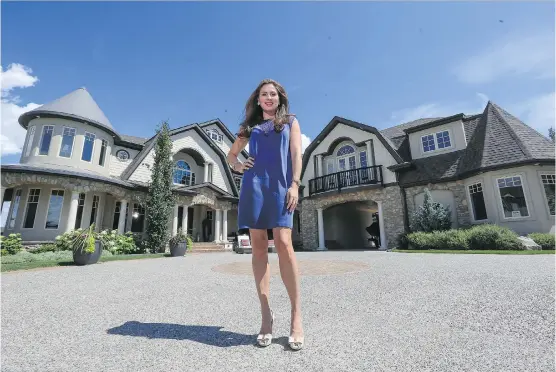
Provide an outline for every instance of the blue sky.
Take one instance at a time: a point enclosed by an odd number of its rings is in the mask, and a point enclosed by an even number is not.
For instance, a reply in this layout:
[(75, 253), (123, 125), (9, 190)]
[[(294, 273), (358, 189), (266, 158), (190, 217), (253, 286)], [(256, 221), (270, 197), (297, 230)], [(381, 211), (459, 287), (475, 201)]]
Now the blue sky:
[(545, 134), (554, 121), (554, 2), (470, 2), (466, 3), (444, 2), (350, 2), (197, 3), (193, 2), (58, 2), (2, 2), (2, 162), (18, 162), (25, 132), (15, 122), (21, 113), (85, 86), (120, 133), (148, 137), (153, 135), (157, 124), (168, 118), (171, 128), (219, 117), (234, 133), (237, 128), (246, 100), (261, 79), (270, 77), (282, 82), (289, 94), (291, 110), (298, 116), (307, 145), (335, 115), (362, 122), (380, 129), (417, 118), (480, 112), (489, 98)]

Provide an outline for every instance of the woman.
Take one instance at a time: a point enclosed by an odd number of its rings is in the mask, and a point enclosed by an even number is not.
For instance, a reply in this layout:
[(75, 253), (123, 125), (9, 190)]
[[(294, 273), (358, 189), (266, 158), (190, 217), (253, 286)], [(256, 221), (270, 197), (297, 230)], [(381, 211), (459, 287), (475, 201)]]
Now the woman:
[[(289, 345), (292, 350), (300, 350), (304, 344), (304, 335), (302, 326), (298, 269), (292, 243), (293, 214), (298, 202), (298, 192), (302, 162), (301, 155), (301, 134), (299, 124), (293, 115), (289, 114), (289, 102), (284, 88), (274, 80), (266, 79), (261, 82), (248, 99), (245, 110), (245, 118), (240, 127), (240, 131), (228, 155), (228, 161), (233, 170), (244, 174), (240, 194), (238, 212), (238, 229), (249, 229), (252, 247), (252, 266), (261, 307), (262, 323), (256, 343), (264, 347), (271, 344), (274, 315), (269, 304), (270, 271), (268, 261), (268, 242), (267, 229), (272, 229), (275, 244), (279, 259), (280, 272), (291, 302), (291, 317)], [(250, 157), (242, 164), (238, 159), (238, 155), (245, 147), (249, 144)]]

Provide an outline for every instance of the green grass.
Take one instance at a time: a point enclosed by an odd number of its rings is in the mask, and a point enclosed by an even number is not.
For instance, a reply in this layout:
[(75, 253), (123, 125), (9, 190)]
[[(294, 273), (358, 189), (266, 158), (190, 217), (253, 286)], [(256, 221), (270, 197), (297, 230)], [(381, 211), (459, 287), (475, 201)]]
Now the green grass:
[[(62, 260), (46, 261), (17, 262), (19, 263), (2, 263), (0, 266), (0, 271), (3, 272), (43, 268), (63, 266), (76, 266), (73, 262), (66, 259)], [(159, 258), (169, 254), (164, 253), (158, 253), (154, 254), (132, 254), (124, 255), (102, 256), (99, 261), (100, 263), (109, 261), (132, 260), (138, 259)]]
[(555, 254), (555, 250), (435, 250), (409, 250), (393, 249), (392, 252), (407, 253), (434, 253), (457, 254), (496, 254), (519, 255), (525, 255), (548, 254)]

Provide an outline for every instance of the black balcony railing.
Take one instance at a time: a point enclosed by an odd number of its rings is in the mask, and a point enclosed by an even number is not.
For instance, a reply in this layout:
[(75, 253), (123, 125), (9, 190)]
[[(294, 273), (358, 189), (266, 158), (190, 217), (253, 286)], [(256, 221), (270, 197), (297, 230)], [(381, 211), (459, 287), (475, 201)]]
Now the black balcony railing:
[(309, 182), (309, 195), (335, 190), (339, 191), (343, 188), (364, 185), (383, 184), (382, 169), (381, 165), (367, 167), (347, 170), (346, 170), (311, 179)]

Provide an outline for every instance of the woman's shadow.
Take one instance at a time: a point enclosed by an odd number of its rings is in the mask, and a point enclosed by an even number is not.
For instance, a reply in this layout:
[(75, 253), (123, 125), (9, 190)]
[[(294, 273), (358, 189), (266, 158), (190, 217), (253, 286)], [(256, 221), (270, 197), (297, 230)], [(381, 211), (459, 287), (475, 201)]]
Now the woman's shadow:
[[(136, 321), (128, 321), (122, 325), (107, 330), (107, 334), (117, 335), (143, 337), (154, 339), (158, 338), (162, 339), (189, 340), (212, 346), (223, 347), (228, 347), (246, 345), (256, 345), (256, 335), (249, 335), (226, 331), (222, 331), (220, 326), (208, 326), (188, 325), (161, 323), (143, 323)], [(274, 340), (274, 343), (278, 343), (282, 344), (284, 342), (275, 342), (279, 340)]]

